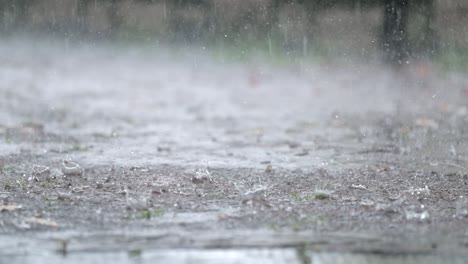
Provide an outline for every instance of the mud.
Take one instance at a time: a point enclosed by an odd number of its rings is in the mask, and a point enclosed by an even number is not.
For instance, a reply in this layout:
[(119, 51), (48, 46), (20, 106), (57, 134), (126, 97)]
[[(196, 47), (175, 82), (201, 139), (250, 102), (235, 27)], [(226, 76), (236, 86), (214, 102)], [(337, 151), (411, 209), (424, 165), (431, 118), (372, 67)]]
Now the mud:
[(241, 257), (245, 248), (271, 248), (273, 253), (280, 249), (309, 252), (338, 252), (374, 254), (414, 254), (464, 257), (468, 251), (468, 77), (464, 73), (446, 72), (429, 63), (412, 62), (397, 71), (376, 63), (302, 62), (276, 64), (257, 58), (241, 62), (214, 56), (204, 48), (186, 48), (118, 46), (107, 43), (93, 44), (14, 38), (0, 41), (0, 197), (2, 201), (0, 227), (0, 254), (14, 256), (19, 264), (28, 261), (24, 255), (50, 251), (57, 255), (81, 252), (127, 252), (171, 255), (174, 249), (206, 250), (239, 250)]

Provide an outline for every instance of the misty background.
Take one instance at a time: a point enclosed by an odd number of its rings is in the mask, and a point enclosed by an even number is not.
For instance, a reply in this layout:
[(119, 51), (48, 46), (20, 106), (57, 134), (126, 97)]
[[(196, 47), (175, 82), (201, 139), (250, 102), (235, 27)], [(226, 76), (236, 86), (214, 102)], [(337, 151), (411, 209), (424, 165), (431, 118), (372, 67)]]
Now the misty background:
[[(82, 263), (85, 258), (100, 263), (136, 263), (167, 259), (166, 263), (190, 263), (199, 256), (235, 263), (261, 263), (251, 250), (258, 250), (273, 263), (317, 263), (317, 254), (330, 252), (339, 259), (324, 263), (383, 262), (396, 263), (466, 263), (468, 244), (468, 0), (52, 0), (0, 0), (0, 263)], [(345, 253), (364, 253), (355, 258)]]
[[(302, 0), (94, 0), (1, 0), (0, 4), (1, 30), (3, 36), (19, 34), (38, 36), (51, 36), (73, 42), (96, 40), (110, 40), (123, 43), (144, 43), (152, 45), (201, 45), (235, 58), (247, 58), (253, 55), (265, 55), (269, 57), (318, 61), (325, 59), (357, 59), (369, 60), (381, 59), (386, 51), (384, 35), (384, 6), (393, 1), (381, 0), (359, 0), (355, 1), (333, 0), (306, 1)], [(398, 63), (407, 63), (415, 59), (432, 59), (438, 64), (451, 69), (464, 70), (468, 69), (468, 2), (461, 0), (414, 0), (407, 3), (404, 29), (407, 31), (403, 41), (403, 60)]]

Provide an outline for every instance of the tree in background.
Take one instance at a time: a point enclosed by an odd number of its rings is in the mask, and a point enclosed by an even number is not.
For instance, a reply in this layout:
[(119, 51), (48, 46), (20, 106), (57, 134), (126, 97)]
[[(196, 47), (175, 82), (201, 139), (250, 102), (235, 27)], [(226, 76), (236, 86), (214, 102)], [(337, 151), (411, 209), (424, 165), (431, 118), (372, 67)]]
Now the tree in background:
[[(290, 49), (307, 50), (307, 43), (320, 40), (314, 38), (313, 28), (318, 24), (317, 18), (320, 13), (327, 9), (336, 8), (353, 9), (365, 12), (366, 8), (380, 6), (383, 16), (381, 35), (381, 47), (386, 61), (393, 63), (402, 63), (407, 58), (418, 51), (433, 53), (435, 49), (435, 32), (433, 27), (434, 13), (434, 0), (254, 0), (231, 0), (227, 1), (211, 0), (133, 0), (126, 5), (131, 7), (139, 4), (163, 6), (167, 25), (166, 38), (178, 41), (211, 40), (228, 36), (228, 40), (241, 42), (248, 38), (256, 40), (264, 40), (278, 33), (281, 23), (279, 18), (283, 8), (294, 6), (305, 12), (306, 19), (301, 22), (301, 32), (296, 32), (296, 36), (283, 36), (283, 48)], [(70, 25), (60, 25), (56, 28), (46, 29), (46, 31), (78, 29), (78, 33), (86, 33), (90, 27), (89, 23), (90, 11), (98, 5), (105, 8), (105, 16), (109, 24), (108, 32), (112, 35), (121, 31), (126, 22), (124, 12), (132, 12), (127, 10), (122, 10), (123, 0), (73, 0), (70, 5), (74, 6), (76, 17), (71, 19)], [(4, 31), (14, 31), (28, 24), (28, 7), (38, 2), (30, 0), (0, 0), (0, 16)], [(417, 30), (410, 32), (409, 27), (414, 17), (418, 17), (420, 24)], [(288, 16), (287, 20), (293, 20), (298, 18)]]
[(385, 60), (391, 62), (397, 62), (401, 64), (403, 59), (408, 56), (407, 43), (408, 6), (408, 0), (384, 0), (383, 31), (382, 44), (385, 54)]
[(14, 30), (23, 27), (27, 23), (28, 19), (27, 13), (28, 7), (32, 4), (32, 0), (0, 0), (0, 21), (2, 24), (2, 30), (5, 31)]

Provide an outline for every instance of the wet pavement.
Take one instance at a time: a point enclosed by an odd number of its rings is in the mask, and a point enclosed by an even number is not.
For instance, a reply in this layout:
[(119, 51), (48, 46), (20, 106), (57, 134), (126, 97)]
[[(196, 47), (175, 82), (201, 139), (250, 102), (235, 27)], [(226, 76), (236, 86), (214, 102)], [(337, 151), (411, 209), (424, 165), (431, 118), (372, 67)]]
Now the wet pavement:
[(218, 262), (220, 257), (231, 263), (248, 263), (260, 259), (298, 263), (375, 263), (376, 259), (383, 263), (461, 263), (468, 250), (468, 76), (462, 73), (446, 72), (429, 63), (411, 62), (401, 69), (392, 69), (374, 62), (329, 62), (313, 63), (301, 61), (273, 64), (260, 57), (245, 61), (228, 60), (227, 56), (215, 56), (204, 48), (135, 47), (108, 44), (78, 44), (54, 40), (35, 40), (15, 38), (0, 41), (0, 197), (2, 201), (0, 227), (0, 258), (10, 263), (27, 263), (35, 258), (50, 263), (86, 261), (91, 262), (142, 263), (164, 259), (173, 263)]

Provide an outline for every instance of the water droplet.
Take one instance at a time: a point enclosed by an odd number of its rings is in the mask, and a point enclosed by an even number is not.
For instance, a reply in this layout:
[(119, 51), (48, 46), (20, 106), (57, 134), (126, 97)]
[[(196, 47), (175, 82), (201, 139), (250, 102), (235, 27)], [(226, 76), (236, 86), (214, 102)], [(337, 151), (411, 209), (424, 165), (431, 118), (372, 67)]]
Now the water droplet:
[(425, 206), (421, 204), (422, 205), (414, 205), (408, 206), (405, 210), (405, 216), (406, 220), (410, 220), (411, 221), (415, 220), (421, 222), (427, 223), (431, 221), (429, 212), (425, 209)]
[(461, 197), (456, 203), (456, 217), (463, 218), (468, 218), (468, 198), (465, 198)]

